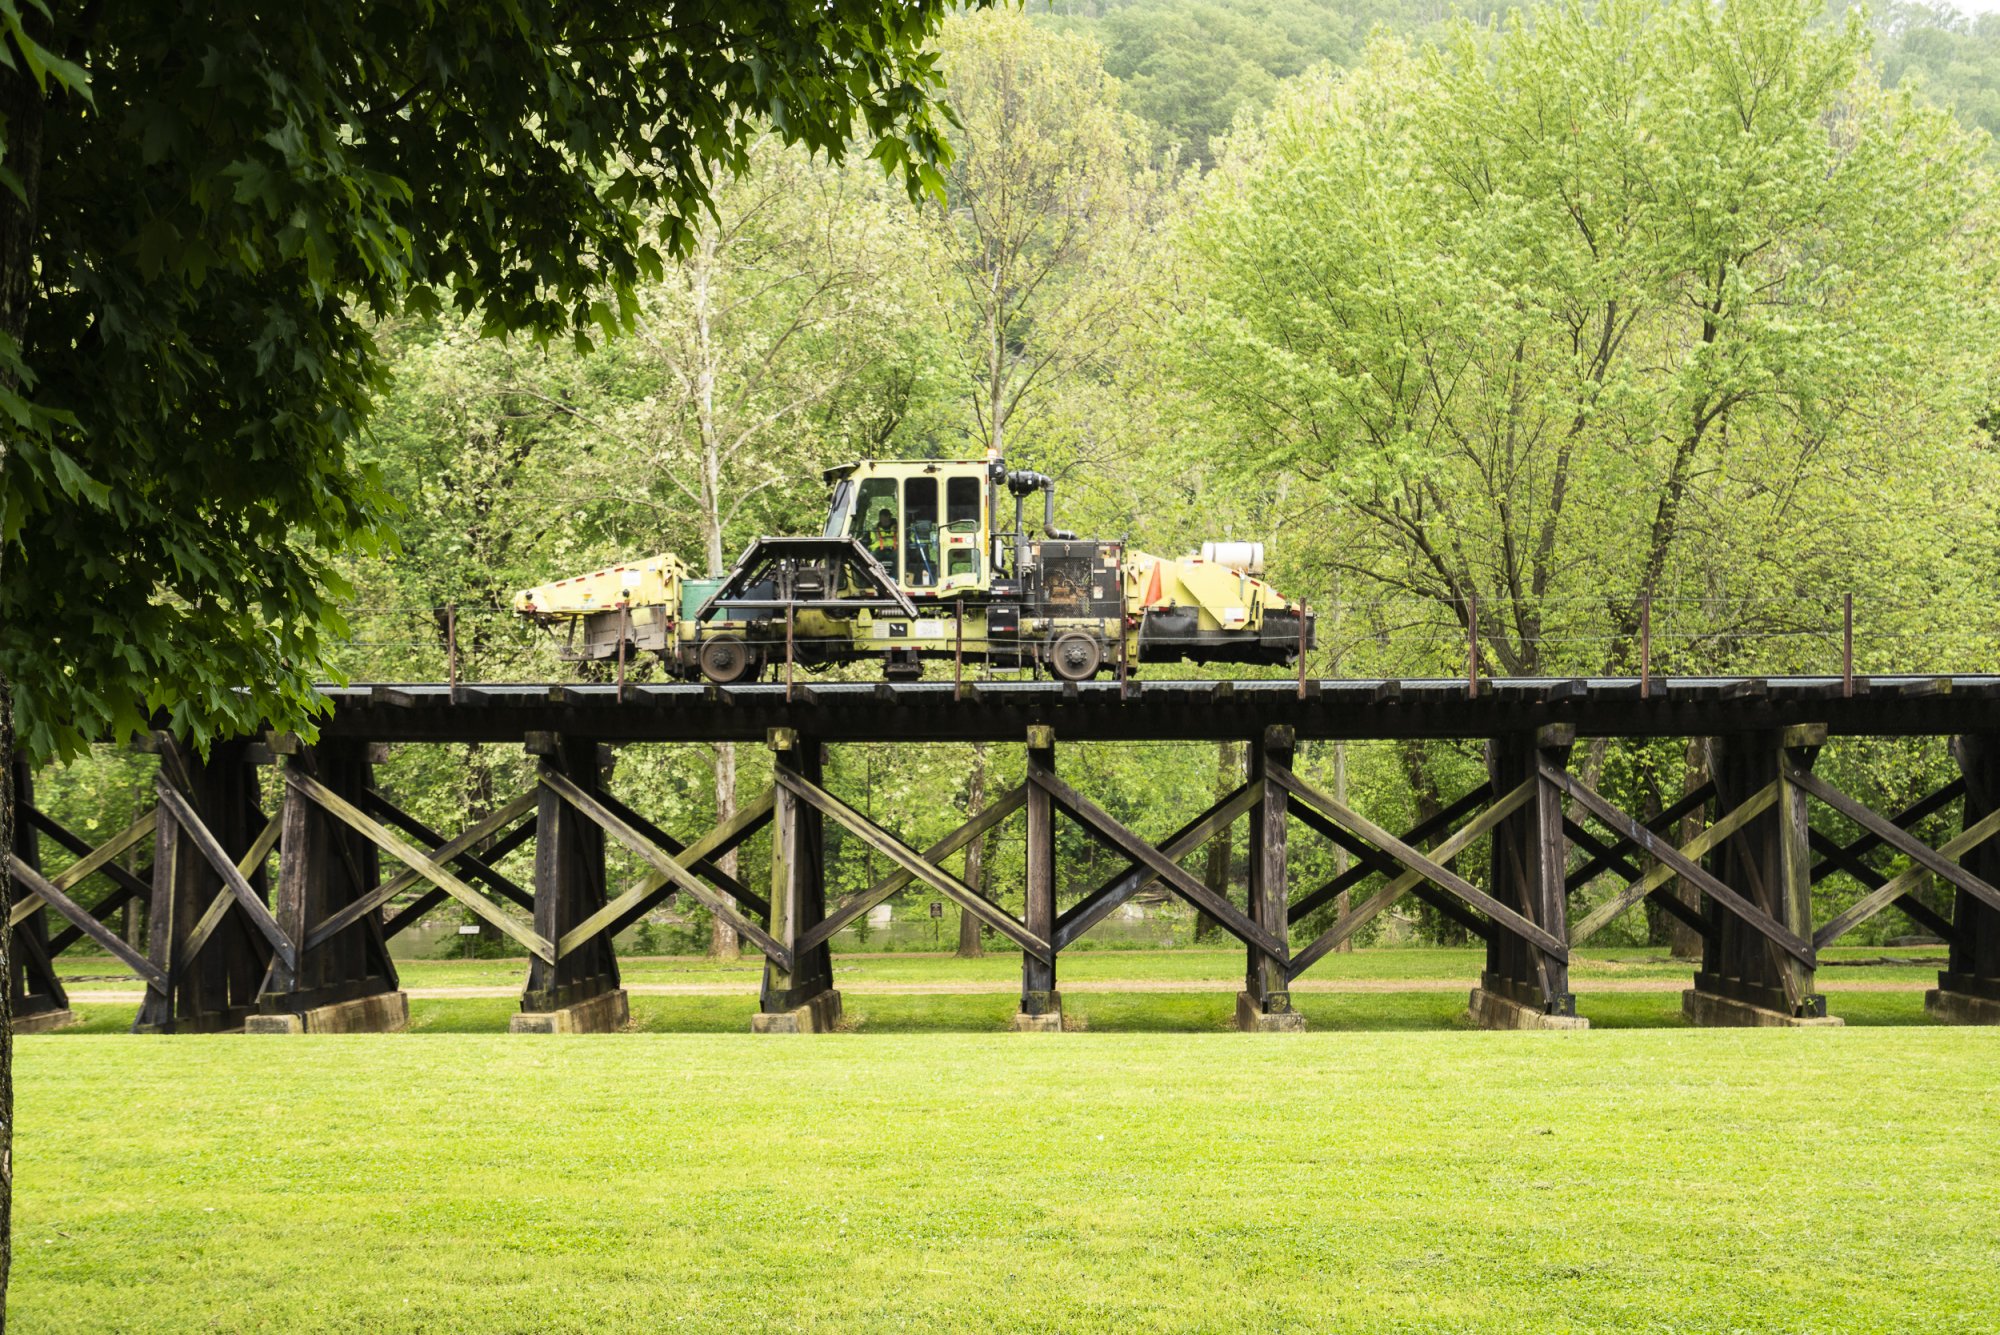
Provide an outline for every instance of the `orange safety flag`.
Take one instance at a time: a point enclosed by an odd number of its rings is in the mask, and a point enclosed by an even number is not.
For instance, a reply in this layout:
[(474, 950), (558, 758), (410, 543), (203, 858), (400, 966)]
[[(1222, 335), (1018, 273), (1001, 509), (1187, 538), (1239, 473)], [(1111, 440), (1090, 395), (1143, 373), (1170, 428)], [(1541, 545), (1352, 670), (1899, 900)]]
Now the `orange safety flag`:
[(1151, 569), (1151, 576), (1146, 593), (1142, 601), (1142, 608), (1150, 608), (1156, 605), (1162, 598), (1162, 584), (1159, 563), (1155, 562)]

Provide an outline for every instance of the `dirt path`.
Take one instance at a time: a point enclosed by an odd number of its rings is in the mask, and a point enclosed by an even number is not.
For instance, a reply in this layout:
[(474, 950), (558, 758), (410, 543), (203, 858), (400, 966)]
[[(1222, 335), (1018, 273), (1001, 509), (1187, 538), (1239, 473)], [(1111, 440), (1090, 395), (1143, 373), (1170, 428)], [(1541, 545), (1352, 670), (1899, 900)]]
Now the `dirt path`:
[[(1009, 995), (1018, 991), (1018, 983), (1008, 980), (944, 980), (932, 982), (899, 982), (854, 980), (837, 983), (843, 994), (898, 996), (943, 995)], [(1292, 992), (1349, 994), (1468, 992), (1473, 982), (1462, 978), (1300, 980), (1292, 984)], [(1193, 980), (1066, 980), (1060, 985), (1065, 993), (1142, 993), (1235, 992), (1243, 986), (1239, 979), (1201, 979)], [(756, 985), (745, 983), (628, 983), (627, 993), (645, 996), (751, 996)], [(1585, 996), (1594, 993), (1670, 993), (1684, 990), (1691, 984), (1682, 978), (1572, 980), (1576, 991)], [(415, 987), (404, 989), (410, 998), (426, 1000), (491, 999), (519, 997), (520, 986), (483, 986)], [(1823, 992), (1918, 993), (1933, 985), (1923, 981), (1822, 981), (1817, 986)], [(138, 990), (77, 990), (70, 993), (75, 1002), (137, 1005), (144, 997)]]

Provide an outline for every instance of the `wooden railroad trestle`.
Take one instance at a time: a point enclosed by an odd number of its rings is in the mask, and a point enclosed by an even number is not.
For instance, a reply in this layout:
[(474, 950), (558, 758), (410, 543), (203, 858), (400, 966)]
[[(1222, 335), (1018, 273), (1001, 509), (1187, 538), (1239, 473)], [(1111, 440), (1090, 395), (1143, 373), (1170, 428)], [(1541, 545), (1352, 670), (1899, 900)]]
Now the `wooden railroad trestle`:
[[(1238, 1021), (1246, 1028), (1298, 1028), (1290, 985), (1406, 894), (1422, 900), (1484, 942), (1487, 960), (1471, 1008), (1480, 1023), (1524, 1027), (1575, 1025), (1569, 953), (1621, 915), (1649, 903), (1685, 922), (1704, 942), (1687, 1012), (1704, 1023), (1812, 1022), (1826, 1013), (1813, 981), (1819, 951), (1893, 904), (1949, 944), (1932, 1009), (1946, 1019), (2000, 1023), (2000, 727), (1953, 736), (1959, 777), (1900, 812), (1884, 817), (1813, 773), (1828, 727), (1766, 719), (1771, 726), (1720, 731), (1708, 742), (1711, 777), (1648, 820), (1624, 812), (1571, 771), (1576, 724), (1525, 720), (1488, 738), (1486, 781), (1399, 835), (1295, 772), (1296, 727), (1273, 722), (1251, 732), (1247, 779), (1155, 844), (1058, 776), (1056, 725), (1026, 725), (1026, 779), (927, 848), (915, 848), (824, 788), (824, 739), (793, 725), (768, 727), (773, 783), (716, 827), (685, 843), (606, 791), (602, 735), (543, 729), (517, 732), (537, 761), (536, 784), (448, 837), (395, 806), (372, 783), (382, 743), (332, 727), (312, 746), (290, 738), (219, 742), (204, 760), (161, 735), (155, 806), (95, 846), (36, 807), (31, 772), (18, 774), (12, 999), (24, 1030), (60, 1022), (69, 1004), (55, 961), (87, 936), (145, 984), (139, 1032), (394, 1028), (407, 1018), (388, 941), (449, 899), (511, 938), (530, 955), (523, 1015), (599, 1017), (553, 1027), (603, 1027), (604, 999), (623, 996), (612, 938), (672, 894), (702, 903), (766, 959), (758, 1028), (814, 1030), (838, 1021), (831, 938), (912, 883), (951, 900), (1022, 951), (1019, 1028), (1060, 1027), (1059, 954), (1141, 891), (1157, 885), (1205, 913), (1246, 948)], [(1020, 917), (945, 864), (1018, 813), (1026, 818)], [(1125, 865), (1065, 908), (1057, 903), (1056, 822), (1069, 820)], [(1181, 864), (1241, 820), (1250, 824), (1248, 902), (1236, 903)], [(826, 899), (826, 822), (888, 860), (888, 874), (836, 903)], [(1322, 886), (1295, 888), (1287, 857), (1293, 823), (1347, 851), (1352, 865)], [(723, 869), (725, 856), (767, 825), (772, 830), (769, 885), (762, 894)], [(1837, 872), (1860, 882), (1864, 896), (1816, 928), (1812, 887)], [(1625, 889), (1572, 923), (1571, 895), (1609, 872)], [(607, 839), (630, 851), (647, 870), (627, 887), (607, 884)], [(1910, 830), (1957, 805), (1960, 832), (1933, 848)], [(147, 906), (146, 949), (128, 943), (113, 918), (133, 902)], [(257, 765), (283, 764), (280, 811), (260, 809)], [(521, 886), (499, 869), (504, 857), (533, 840), (533, 885)], [(1308, 941), (1300, 925), (1350, 891), (1359, 899)], [(1812, 825), (1813, 810), (1829, 811), (1862, 832), (1845, 844)], [(1948, 913), (1915, 895), (1930, 877), (1953, 888)], [(1485, 840), (1483, 885), (1453, 866)], [(44, 874), (44, 839), (75, 857), (62, 871)], [(1692, 815), (1706, 821), (1680, 845), (1667, 834)], [(96, 877), (103, 890), (87, 908), (74, 892)]]

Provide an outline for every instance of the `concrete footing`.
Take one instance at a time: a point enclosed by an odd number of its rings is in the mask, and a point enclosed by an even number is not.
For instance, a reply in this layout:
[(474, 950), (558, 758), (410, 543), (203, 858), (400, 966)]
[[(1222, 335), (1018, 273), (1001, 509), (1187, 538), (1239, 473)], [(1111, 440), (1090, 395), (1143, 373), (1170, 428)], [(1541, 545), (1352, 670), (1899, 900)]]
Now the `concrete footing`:
[(1827, 1016), (1795, 1016), (1735, 999), (1695, 989), (1683, 991), (1683, 1011), (1690, 1024), (1702, 1027), (1843, 1027), (1844, 1019)]
[(68, 1009), (52, 1009), (15, 1017), (12, 1024), (12, 1032), (18, 1035), (50, 1032), (77, 1023), (74, 1013)]
[(842, 1018), (842, 1001), (839, 991), (830, 989), (817, 994), (801, 1005), (784, 1011), (758, 1013), (752, 1016), (751, 1032), (759, 1034), (797, 1034), (830, 1032), (837, 1028)]
[(1046, 1007), (1041, 1014), (1032, 1014), (1025, 1011), (1017, 1011), (1010, 1024), (1012, 1032), (1027, 1033), (1058, 1033), (1063, 1031), (1063, 1017), (1060, 993), (1052, 990), (1047, 995)]
[(1476, 987), (1469, 995), (1468, 1018), (1475, 1027), (1491, 1030), (1585, 1030), (1590, 1027), (1588, 1018), (1572, 1015), (1553, 1015), (1504, 995)]
[(627, 993), (621, 988), (552, 1011), (518, 1012), (509, 1021), (509, 1033), (598, 1033), (615, 1032), (624, 1028), (630, 1017)]
[(1925, 994), (1925, 1009), (1932, 1019), (1944, 1024), (1973, 1025), (2000, 1025), (2000, 1000), (1943, 989), (1930, 989)]
[(356, 1033), (400, 1032), (408, 1027), (408, 1007), (406, 993), (399, 991), (386, 992), (298, 1012), (250, 1015), (244, 1020), (245, 1034)]
[(1239, 991), (1237, 995), (1235, 1026), (1240, 1031), (1250, 1033), (1302, 1033), (1307, 1027), (1304, 1015), (1290, 1009), (1278, 1012), (1265, 1012), (1248, 991)]

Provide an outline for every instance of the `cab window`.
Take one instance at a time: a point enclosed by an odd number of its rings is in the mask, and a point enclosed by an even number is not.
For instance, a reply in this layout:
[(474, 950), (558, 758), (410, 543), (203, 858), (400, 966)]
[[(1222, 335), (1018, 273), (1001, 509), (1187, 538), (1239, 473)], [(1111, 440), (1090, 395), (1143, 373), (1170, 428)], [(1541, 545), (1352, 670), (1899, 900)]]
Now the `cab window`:
[(953, 533), (976, 533), (979, 525), (981, 492), (981, 479), (973, 477), (960, 476), (948, 479), (946, 493), (947, 500), (946, 527)]
[(941, 545), (938, 518), (938, 483), (932, 476), (908, 479), (904, 485), (905, 585), (914, 588), (933, 587), (938, 583)]
[(836, 484), (831, 500), (828, 520), (823, 530), (823, 537), (839, 537), (845, 535), (851, 504), (854, 498), (853, 485), (850, 480), (842, 479)]
[(901, 580), (899, 557), (901, 537), (898, 521), (897, 484), (893, 478), (870, 478), (861, 482), (857, 493), (854, 534), (894, 579)]

